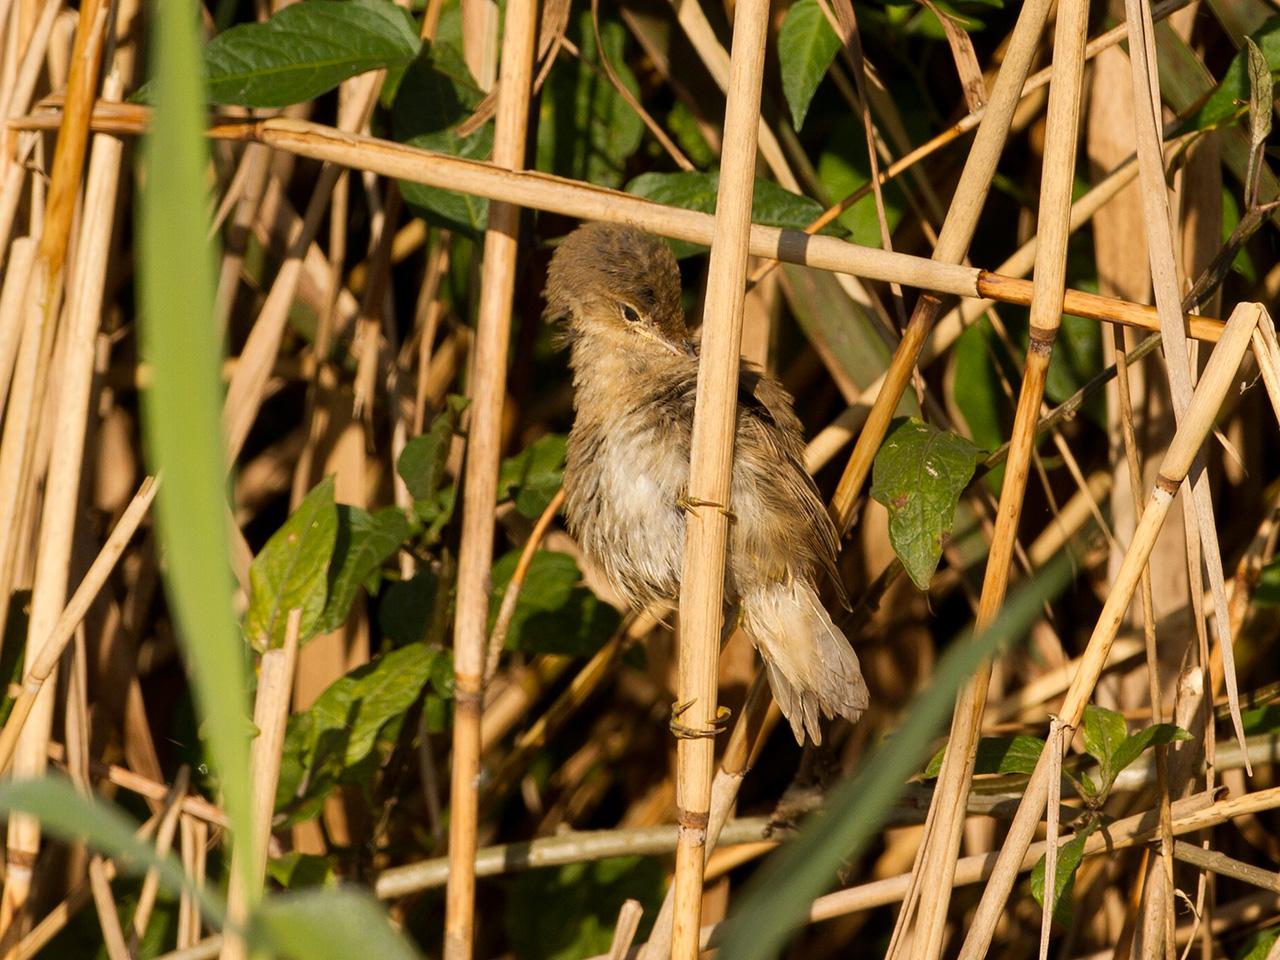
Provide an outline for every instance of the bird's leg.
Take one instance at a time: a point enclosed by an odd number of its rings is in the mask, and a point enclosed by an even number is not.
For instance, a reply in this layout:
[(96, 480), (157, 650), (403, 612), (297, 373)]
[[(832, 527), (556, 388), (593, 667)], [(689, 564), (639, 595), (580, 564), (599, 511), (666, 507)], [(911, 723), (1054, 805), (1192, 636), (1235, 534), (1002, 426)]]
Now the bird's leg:
[(690, 709), (695, 701), (691, 700), (684, 703), (673, 702), (669, 727), (673, 735), (678, 739), (711, 739), (723, 732), (727, 726), (732, 714), (728, 707), (722, 705), (718, 706), (715, 718), (710, 721), (711, 728), (699, 730), (682, 723), (677, 719)]
[(686, 494), (682, 494), (677, 498), (676, 503), (678, 507), (687, 512), (691, 512), (700, 507), (710, 507), (719, 511), (732, 523), (737, 523), (737, 516), (726, 505), (714, 501), (691, 497)]

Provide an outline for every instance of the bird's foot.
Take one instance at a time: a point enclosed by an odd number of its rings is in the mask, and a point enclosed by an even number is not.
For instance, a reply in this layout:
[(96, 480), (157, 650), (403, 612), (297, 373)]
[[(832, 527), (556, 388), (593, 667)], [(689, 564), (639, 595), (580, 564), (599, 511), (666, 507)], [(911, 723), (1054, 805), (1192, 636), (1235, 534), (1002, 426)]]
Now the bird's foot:
[(732, 714), (731, 710), (727, 707), (722, 705), (718, 706), (715, 718), (709, 721), (711, 726), (706, 729), (698, 729), (680, 722), (679, 718), (692, 707), (695, 701), (691, 700), (684, 703), (673, 702), (669, 727), (673, 735), (678, 739), (712, 739), (724, 731), (727, 726)]
[(737, 523), (737, 515), (725, 505), (715, 501), (691, 497), (687, 495), (682, 495), (677, 498), (677, 506), (686, 512), (691, 512), (700, 507), (711, 507), (722, 513), (730, 523)]

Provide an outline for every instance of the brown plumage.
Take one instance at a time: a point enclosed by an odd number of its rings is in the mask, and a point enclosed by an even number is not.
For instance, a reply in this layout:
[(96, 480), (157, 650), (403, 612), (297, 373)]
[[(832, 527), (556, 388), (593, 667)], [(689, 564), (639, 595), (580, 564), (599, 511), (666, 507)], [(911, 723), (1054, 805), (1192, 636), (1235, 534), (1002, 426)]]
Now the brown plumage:
[[(594, 223), (579, 228), (560, 245), (551, 260), (545, 293), (547, 319), (563, 321), (574, 377), (576, 418), (569, 439), (565, 474), (566, 514), (570, 530), (630, 604), (673, 603), (679, 596), (686, 511), (679, 504), (687, 489), (698, 355), (684, 321), (678, 265), (666, 244), (631, 227)], [(741, 370), (730, 507), (737, 520), (730, 526), (725, 599), (741, 603), (743, 627), (763, 657), (775, 697), (799, 741), (821, 742), (819, 713), (857, 720), (869, 702), (856, 655), (820, 603), (815, 587), (822, 572), (839, 588), (836, 532), (803, 462), (802, 429), (786, 392), (773, 378), (744, 364)]]

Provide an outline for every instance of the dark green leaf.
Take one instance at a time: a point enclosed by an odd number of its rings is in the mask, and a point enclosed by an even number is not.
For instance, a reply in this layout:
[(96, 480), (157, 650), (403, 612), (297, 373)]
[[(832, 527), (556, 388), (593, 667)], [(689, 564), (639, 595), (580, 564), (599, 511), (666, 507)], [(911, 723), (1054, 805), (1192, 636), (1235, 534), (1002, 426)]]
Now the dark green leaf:
[[(600, 69), (590, 11), (584, 9), (572, 20), (568, 35), (581, 51), (581, 57), (560, 57), (552, 68), (543, 89), (537, 133), (536, 157), (538, 169), (612, 188), (624, 179), (626, 162), (643, 141), (644, 123), (631, 106), (622, 98)], [(626, 60), (627, 31), (618, 21), (601, 17), (600, 30), (607, 57), (622, 84), (636, 96), (640, 88)]]
[(416, 56), (422, 44), (406, 14), (389, 0), (310, 0), (285, 7), (265, 22), (237, 25), (212, 38), (206, 49), (209, 98), (215, 103), (259, 107), (280, 107), (312, 99), (338, 86), (342, 81), (367, 71), (406, 65)]
[(562, 481), (567, 438), (558, 434), (549, 434), (536, 441), (519, 454), (504, 461), (501, 467), (498, 483), (498, 500), (512, 498), (518, 511), (528, 519), (538, 518), (559, 489)]
[[(834, 127), (818, 159), (816, 170), (819, 179), (831, 198), (842, 200), (870, 182), (870, 166), (860, 119), (850, 116)], [(882, 240), (875, 197), (870, 192), (843, 212), (835, 221), (848, 230), (854, 242), (866, 246), (881, 248)], [(891, 235), (901, 219), (907, 203), (893, 182), (882, 188), (887, 226)]]
[(367, 582), (397, 550), (409, 535), (409, 525), (400, 509), (392, 507), (385, 508), (372, 515), (357, 507), (341, 504), (337, 508), (338, 525), (333, 557), (329, 572), (330, 582), (327, 601), (316, 632), (328, 632), (335, 629), (345, 621), (358, 588)]
[(1254, 603), (1263, 606), (1280, 606), (1280, 555), (1264, 566), (1260, 572), (1253, 594)]
[(313, 489), (254, 559), (250, 567), (251, 597), (245, 623), (246, 634), (256, 649), (263, 650), (283, 645), (288, 614), (294, 608), (302, 609), (300, 641), (304, 642), (314, 636), (325, 608), (328, 591), (328, 572), (336, 541), (338, 520), (334, 497), (334, 480), (329, 476)]
[(778, 34), (778, 55), (784, 93), (790, 109), (795, 128), (799, 130), (802, 126), (813, 96), (840, 48), (841, 41), (827, 20), (817, 0), (797, 0), (788, 10)]
[(1250, 736), (1261, 733), (1269, 733), (1280, 730), (1280, 704), (1273, 703), (1268, 705), (1247, 710), (1242, 713), (1242, 725), (1246, 735)]
[(1270, 954), (1271, 949), (1280, 937), (1280, 927), (1255, 932), (1246, 939), (1237, 956), (1237, 960), (1267, 960)]
[(1191, 733), (1174, 724), (1160, 723), (1148, 727), (1132, 735), (1127, 736), (1116, 748), (1111, 760), (1113, 778), (1117, 775), (1136, 759), (1149, 747), (1177, 742), (1184, 742), (1194, 739)]
[(1084, 717), (1084, 743), (1086, 751), (1099, 762), (1102, 772), (1103, 790), (1108, 789), (1119, 769), (1115, 764), (1116, 755), (1121, 745), (1127, 739), (1127, 726), (1124, 718), (1121, 714), (1092, 704), (1085, 706)]
[(383, 634), (398, 645), (422, 642), (427, 639), (428, 629), (436, 602), (439, 579), (433, 571), (424, 569), (417, 572), (411, 580), (394, 582), (387, 585), (380, 595), (378, 621)]
[[(1045, 745), (1045, 741), (1033, 736), (1020, 735), (1012, 737), (984, 737), (980, 739), (975, 761), (974, 774), (1029, 774), (1033, 772)], [(934, 755), (923, 775), (924, 779), (932, 779), (938, 776), (945, 753), (945, 746)]]
[[(587, 655), (594, 654), (614, 632), (620, 623), (620, 616), (613, 608), (603, 603), (588, 589), (581, 585), (581, 573), (574, 559), (567, 554), (540, 550), (534, 554), (520, 594), (506, 640), (507, 649), (530, 652)], [(492, 570), (491, 626), (496, 615), (519, 558), (520, 551), (511, 551), (498, 561)]]
[[(637, 899), (647, 908), (656, 908), (662, 897), (664, 874), (661, 864), (653, 858), (627, 857), (572, 864), (561, 868), (526, 871), (517, 877), (506, 909), (506, 927), (515, 955), (525, 960), (572, 960), (608, 951), (620, 906), (626, 899)], [(646, 909), (639, 938), (642, 942), (656, 909)]]
[(468, 403), (466, 398), (451, 394), (446, 400), (445, 407), (435, 416), (425, 432), (407, 443), (397, 463), (397, 470), (414, 500), (425, 500), (435, 496), (443, 481), (445, 468), (453, 436), (457, 432), (461, 416)]
[(951, 532), (959, 496), (972, 477), (976, 462), (977, 450), (968, 440), (910, 418), (891, 430), (875, 457), (871, 496), (888, 509), (891, 544), (911, 578), (921, 590), (926, 590), (941, 557), (943, 546)]
[[(1055, 873), (1054, 898), (1052, 909), (1055, 921), (1066, 928), (1070, 926), (1072, 905), (1071, 898), (1076, 872), (1082, 860), (1085, 844), (1093, 828), (1089, 828), (1078, 833), (1059, 847)], [(1046, 860), (1043, 855), (1032, 870), (1031, 887), (1033, 895), (1043, 909), (1044, 903)]]
[(285, 889), (296, 889), (308, 887), (335, 887), (339, 880), (329, 860), (321, 856), (290, 851), (277, 858), (269, 860), (267, 866), (267, 874)]
[[(641, 174), (626, 185), (627, 192), (665, 204), (711, 213), (715, 210), (719, 171), (704, 172), (654, 173)], [(800, 230), (818, 218), (824, 210), (816, 201), (790, 192), (770, 181), (757, 179), (755, 183), (752, 212), (752, 223)], [(678, 258), (706, 249), (698, 245), (672, 240), (672, 247)], [(824, 233), (838, 235), (843, 231), (833, 224), (824, 229)]]
[[(1199, 129), (1211, 128), (1233, 122), (1247, 114), (1251, 97), (1250, 73), (1247, 48), (1237, 53), (1223, 74), (1221, 80), (1205, 102), (1188, 121), (1188, 126)], [(1271, 74), (1280, 69), (1280, 16), (1273, 16), (1251, 36)]]
[(270, 943), (275, 955), (292, 960), (350, 960), (354, 957), (368, 957), (380, 960), (415, 960), (419, 955), (392, 926), (382, 906), (366, 893), (350, 887), (330, 890), (309, 890), (270, 896), (259, 905), (253, 917), (254, 941)]

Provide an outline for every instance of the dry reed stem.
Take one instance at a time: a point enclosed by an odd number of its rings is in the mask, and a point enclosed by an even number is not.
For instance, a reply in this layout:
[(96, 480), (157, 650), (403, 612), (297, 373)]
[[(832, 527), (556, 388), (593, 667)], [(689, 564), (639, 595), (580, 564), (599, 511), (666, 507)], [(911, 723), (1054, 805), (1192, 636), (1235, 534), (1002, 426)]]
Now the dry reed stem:
[(632, 899), (627, 899), (620, 909), (609, 951), (607, 955), (609, 960), (623, 960), (627, 955), (638, 930), (639, 924), (643, 914), (643, 909), (639, 901)]
[(701, 350), (692, 431), (687, 515), (679, 608), (680, 627), (677, 666), (677, 706), (681, 724), (696, 733), (677, 739), (676, 805), (679, 828), (675, 862), (672, 960), (697, 960), (715, 737), (718, 730), (717, 683), (734, 445), (743, 309), (769, 6), (768, 0), (739, 0), (735, 12), (720, 174), (704, 304)]
[(159, 956), (156, 960), (214, 960), (219, 954), (222, 948), (223, 940), (222, 935), (214, 935), (187, 947), (168, 952)]
[(106, 872), (106, 863), (102, 857), (95, 854), (90, 857), (88, 868), (89, 889), (99, 918), (99, 926), (103, 935), (104, 945), (109, 960), (130, 960), (131, 956), (118, 915), (115, 901)]
[[(1029, 0), (1021, 9), (987, 109), (968, 155), (931, 259), (940, 264), (958, 264), (966, 254), (1012, 121), (1050, 6), (1050, 0)], [(941, 311), (941, 300), (926, 293), (919, 298), (885, 375), (884, 386), (877, 395), (838, 486), (830, 510), (841, 536), (847, 533), (854, 517), (853, 507), (906, 386), (912, 376), (925, 337)]]
[[(208, 836), (207, 825), (202, 821), (185, 813), (180, 818), (181, 854), (184, 871), (196, 889), (203, 889)], [(180, 897), (177, 928), (177, 948), (194, 946), (200, 939), (202, 922), (199, 904), (190, 890), (184, 888)]]
[[(517, 268), (519, 209), (508, 202), (491, 203), (485, 239), (472, 371), (470, 416), (468, 432), (454, 630), (455, 708), (450, 803), (449, 853), (451, 869), (446, 895), (444, 942), (444, 960), (469, 960), (474, 950), (475, 865), (483, 692), (497, 477), (502, 445), (502, 424), (511, 310)], [(536, 0), (513, 0), (506, 7), (493, 157), (495, 165), (512, 171), (525, 165), (528, 105), (537, 28)]]
[[(1214, 350), (1188, 410), (1164, 456), (1158, 480), (1096, 624), (1080, 666), (1059, 712), (1065, 723), (1077, 727), (1132, 598), (1179, 484), (1186, 476), (1224, 398), (1255, 327), (1265, 313), (1257, 304), (1242, 304), (1235, 309), (1218, 346)], [(961, 950), (961, 960), (976, 960), (985, 955), (1023, 856), (1045, 808), (1049, 762), (1044, 750), (1029, 782)]]
[[(1083, 73), (1088, 11), (1088, 0), (1064, 0), (1059, 6), (1053, 49), (1055, 72), (1049, 95), (1044, 167), (1041, 185), (1028, 350), (974, 629), (980, 632), (992, 626), (1002, 609), (1031, 465), (1049, 365), (1062, 314)], [(929, 884), (930, 896), (920, 898), (914, 945), (917, 957), (936, 958), (941, 954), (950, 898), (951, 878), (959, 851), (968, 796), (991, 675), (989, 658), (978, 668), (957, 697), (949, 739), (935, 795), (936, 813), (926, 831), (925, 851), (920, 857), (919, 879)], [(908, 910), (899, 917), (899, 927), (910, 921)]]
[[(156, 833), (155, 851), (158, 858), (166, 858), (170, 853), (181, 815), (182, 800), (188, 789), (190, 769), (184, 764), (179, 770), (166, 801)], [(146, 933), (159, 889), (159, 874), (154, 868), (146, 872), (132, 920), (129, 947), (129, 955), (136, 956), (141, 942)]]
[(33, 265), (37, 246), (33, 239), (24, 237), (15, 240), (10, 247), (7, 267), (0, 299), (0, 417), (4, 414), (8, 399), (10, 382), (14, 371), (22, 329), (22, 318), (25, 312), (26, 285)]
[[(236, 839), (232, 853), (222, 960), (237, 960), (249, 956), (242, 933), (254, 905), (262, 895), (284, 738), (292, 697), (302, 615), (300, 607), (289, 610), (283, 645), (266, 651), (261, 655), (253, 721), (258, 731), (251, 748), (250, 764), (252, 835)], [(249, 870), (242, 868), (242, 858), (249, 858)]]

